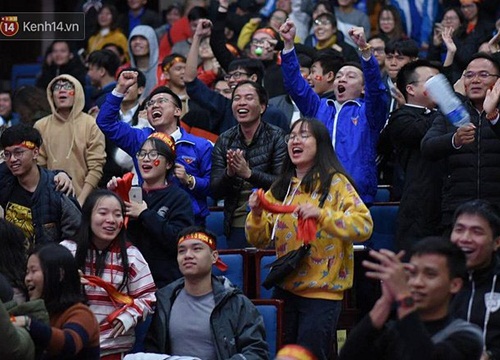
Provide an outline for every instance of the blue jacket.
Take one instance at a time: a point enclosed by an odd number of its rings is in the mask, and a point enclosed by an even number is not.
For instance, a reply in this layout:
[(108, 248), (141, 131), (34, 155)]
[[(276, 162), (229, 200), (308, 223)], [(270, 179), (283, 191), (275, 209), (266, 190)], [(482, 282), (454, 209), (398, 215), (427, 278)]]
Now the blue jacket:
[(304, 116), (316, 118), (324, 123), (332, 136), (335, 151), (341, 163), (354, 181), (358, 192), (365, 203), (372, 203), (377, 190), (376, 147), (380, 132), (383, 128), (387, 118), (387, 94), (382, 80), (377, 62), (373, 56), (367, 61), (362, 58), (361, 62), (365, 81), (365, 97), (347, 101), (341, 105), (337, 102), (330, 99), (321, 99), (313, 90), (300, 73), (300, 69), (295, 50), (288, 53), (282, 54), (282, 68), (285, 88), (297, 105), (299, 109)]
[[(211, 155), (213, 147), (211, 143), (207, 140), (187, 133), (181, 128), (182, 137), (176, 143), (177, 162), (185, 167), (187, 173), (191, 174), (195, 179), (196, 183), (194, 189), (190, 190), (176, 179), (173, 180), (190, 195), (192, 202), (194, 215), (197, 221), (203, 220), (209, 213), (206, 199), (209, 193), (211, 166)], [(122, 98), (116, 96), (110, 93), (100, 109), (96, 122), (99, 127), (104, 134), (119, 147), (132, 157), (139, 177), (139, 182), (142, 183), (137, 160), (135, 154), (139, 151), (142, 144), (154, 130), (150, 128), (134, 128), (119, 119), (119, 111)]]

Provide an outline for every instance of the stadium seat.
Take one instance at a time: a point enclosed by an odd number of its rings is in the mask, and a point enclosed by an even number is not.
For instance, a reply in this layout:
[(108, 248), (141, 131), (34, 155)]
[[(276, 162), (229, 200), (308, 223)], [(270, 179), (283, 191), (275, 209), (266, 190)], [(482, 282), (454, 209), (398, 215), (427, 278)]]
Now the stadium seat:
[(369, 209), (374, 223), (372, 236), (370, 238), (367, 242), (363, 242), (363, 244), (373, 249), (378, 250), (383, 248), (395, 251), (395, 244), (396, 220), (399, 207), (399, 203), (380, 203), (372, 205)]
[(213, 266), (213, 274), (217, 276), (223, 275), (229, 279), (233, 285), (237, 286), (240, 289), (247, 295), (248, 293), (248, 286), (247, 282), (248, 270), (248, 263), (246, 260), (246, 254), (245, 250), (241, 249), (236, 249), (232, 250), (219, 250), (219, 256), (224, 263), (228, 266), (228, 269), (224, 272)]
[(387, 202), (389, 202), (391, 197), (391, 186), (389, 185), (379, 185), (375, 196), (374, 203)]
[(253, 299), (252, 301), (263, 317), (266, 331), (266, 340), (269, 344), (270, 358), (274, 359), (278, 350), (280, 349), (283, 343), (283, 332), (282, 327), (283, 322), (284, 304), (282, 300), (274, 299)]
[(228, 248), (226, 238), (224, 234), (224, 214), (222, 210), (216, 210), (218, 211), (211, 210), (209, 214), (206, 219), (206, 228), (211, 231), (217, 235), (217, 249), (219, 250)]
[(14, 90), (23, 85), (34, 85), (36, 81), (37, 76), (41, 71), (42, 65), (38, 63), (33, 63), (31, 64), (19, 64), (13, 65), (11, 73), (11, 89)]

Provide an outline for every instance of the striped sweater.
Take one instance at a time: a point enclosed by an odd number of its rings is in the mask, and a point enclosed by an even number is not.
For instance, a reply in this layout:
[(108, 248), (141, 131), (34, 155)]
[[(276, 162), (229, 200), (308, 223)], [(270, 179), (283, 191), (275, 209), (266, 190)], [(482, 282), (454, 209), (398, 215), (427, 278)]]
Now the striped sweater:
[[(111, 337), (112, 325), (107, 321), (106, 317), (117, 309), (112, 300), (103, 288), (86, 285), (85, 290), (91, 310), (93, 311), (100, 325), (100, 338), (101, 356), (129, 351), (133, 347), (135, 340), (134, 329), (138, 322), (152, 312), (152, 304), (156, 301), (155, 294), (156, 287), (147, 263), (138, 249), (132, 245), (128, 245), (127, 251), (129, 266), (129, 276), (126, 287), (119, 290), (134, 298), (134, 304), (126, 308), (118, 317), (124, 325), (127, 330), (124, 334), (115, 338)], [(116, 289), (121, 285), (123, 277), (123, 269), (118, 245), (111, 248), (106, 255), (105, 268), (101, 277), (104, 281), (113, 284)], [(74, 255), (77, 247), (76, 243), (70, 240), (66, 240), (60, 243), (69, 249)], [(85, 274), (96, 275), (94, 264), (86, 262)], [(97, 259), (97, 250), (89, 249), (87, 259)]]
[(69, 358), (79, 360), (97, 360), (100, 358), (99, 351), (99, 327), (96, 318), (92, 313), (88, 306), (78, 302), (61, 313), (54, 316), (50, 316), (50, 326), (39, 320), (32, 318), (30, 329), (30, 334), (37, 348), (46, 349), (46, 353), (42, 358)]

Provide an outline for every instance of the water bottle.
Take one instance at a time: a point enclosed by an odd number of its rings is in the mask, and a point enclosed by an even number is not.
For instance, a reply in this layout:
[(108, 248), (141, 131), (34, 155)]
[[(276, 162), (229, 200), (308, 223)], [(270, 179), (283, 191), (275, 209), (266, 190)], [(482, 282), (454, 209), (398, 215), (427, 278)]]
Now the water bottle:
[(425, 87), (430, 96), (439, 107), (442, 112), (454, 126), (459, 127), (470, 123), (470, 114), (456, 95), (446, 78), (443, 74), (437, 74), (425, 82)]

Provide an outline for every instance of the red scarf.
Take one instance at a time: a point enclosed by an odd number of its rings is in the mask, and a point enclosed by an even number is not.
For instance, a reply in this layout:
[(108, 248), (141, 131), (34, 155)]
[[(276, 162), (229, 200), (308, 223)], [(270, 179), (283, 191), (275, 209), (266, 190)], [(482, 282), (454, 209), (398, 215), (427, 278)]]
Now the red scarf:
[[(314, 218), (303, 219), (299, 216), (298, 223), (297, 236), (299, 240), (303, 240), (304, 244), (308, 244), (316, 239), (317, 225), (317, 220)], [(298, 205), (286, 205), (272, 204), (265, 198), (264, 189), (258, 189), (257, 194), (260, 201), (260, 204), (265, 211), (276, 214), (291, 213), (295, 211)]]
[[(132, 180), (134, 176), (133, 172), (128, 172), (121, 177), (123, 178), (117, 178), (117, 186), (115, 190), (113, 191), (124, 201), (130, 202), (129, 196), (129, 192), (132, 186)], [(124, 226), (127, 227), (129, 217), (127, 215), (124, 220)]]

